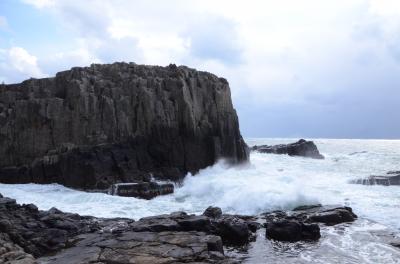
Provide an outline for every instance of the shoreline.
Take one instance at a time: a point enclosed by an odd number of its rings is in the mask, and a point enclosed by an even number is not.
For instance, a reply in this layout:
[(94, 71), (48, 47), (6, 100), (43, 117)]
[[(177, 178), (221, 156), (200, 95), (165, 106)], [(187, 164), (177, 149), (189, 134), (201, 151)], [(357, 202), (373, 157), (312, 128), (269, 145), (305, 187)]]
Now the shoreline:
[[(137, 221), (125, 218), (99, 218), (62, 212), (55, 208), (45, 211), (38, 210), (34, 204), (18, 205), (13, 198), (0, 198), (0, 228), (4, 244), (0, 258), (6, 263), (22, 263), (27, 264), (42, 263), (92, 263), (96, 259), (97, 263), (175, 263), (179, 262), (224, 263), (243, 263), (273, 257), (276, 252), (288, 246), (298, 245), (306, 251), (327, 239), (326, 234), (335, 230), (341, 230), (356, 229), (359, 222), (364, 220), (353, 222), (350, 208), (337, 206), (309, 206), (290, 211), (277, 211), (256, 216), (248, 216), (223, 214), (219, 208), (209, 207), (201, 216), (179, 212), (142, 218)], [(310, 235), (308, 226), (313, 226), (313, 230), (321, 230), (321, 235)], [(273, 240), (265, 231), (274, 228)], [(386, 233), (386, 244), (400, 243), (391, 241)], [(293, 227), (293, 223), (303, 227), (297, 231)], [(271, 253), (271, 244), (275, 246), (275, 253)], [(285, 236), (287, 230), (290, 230), (290, 237)], [(273, 227), (280, 222), (279, 228)], [(11, 262), (17, 260), (23, 262)]]

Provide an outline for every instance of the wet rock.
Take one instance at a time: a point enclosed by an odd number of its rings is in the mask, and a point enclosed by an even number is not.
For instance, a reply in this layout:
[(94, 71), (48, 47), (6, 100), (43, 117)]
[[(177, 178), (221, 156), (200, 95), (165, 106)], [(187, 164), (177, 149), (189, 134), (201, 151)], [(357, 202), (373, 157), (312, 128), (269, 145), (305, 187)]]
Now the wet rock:
[(213, 207), (211, 206), (207, 208), (206, 209), (203, 213), (203, 215), (211, 218), (217, 218), (221, 216), (222, 215), (222, 211), (221, 208), (217, 207)]
[(236, 216), (226, 215), (222, 215), (221, 217), (213, 221), (212, 222), (213, 228), (213, 232), (221, 237), (224, 243), (231, 245), (243, 245), (249, 243), (252, 238), (252, 233), (247, 222), (240, 218)]
[(293, 220), (284, 220), (280, 221), (276, 221), (272, 222), (266, 224), (266, 234), (267, 238), (276, 240), (281, 241), (294, 242), (302, 240), (317, 240), (321, 237), (320, 232), (320, 227), (316, 224), (306, 224), (299, 221)]
[(308, 157), (316, 159), (324, 159), (324, 156), (319, 153), (317, 147), (313, 141), (308, 141), (301, 139), (297, 142), (289, 144), (285, 144), (270, 146), (266, 145), (258, 146), (253, 146), (250, 150), (255, 151), (262, 153), (284, 154), (288, 154), (290, 156), (297, 156)]
[(293, 242), (303, 240), (318, 240), (320, 237), (320, 230), (318, 223), (329, 225), (336, 225), (342, 223), (353, 222), (357, 217), (350, 207), (334, 206), (308, 205), (300, 206), (289, 212), (278, 211), (262, 214), (266, 221), (265, 225), (266, 229), (266, 236), (271, 239)]
[(225, 158), (234, 164), (248, 160), (248, 149), (240, 134), (237, 114), (232, 105), (229, 85), (227, 81), (210, 73), (198, 71), (184, 66), (164, 67), (139, 65), (132, 63), (94, 64), (89, 67), (75, 67), (70, 70), (57, 73), (55, 77), (49, 78), (27, 80), (19, 84), (3, 85), (0, 90), (0, 183), (58, 183), (70, 187), (85, 189), (106, 189), (112, 184), (118, 183), (147, 181), (150, 173), (155, 177), (164, 180), (180, 181), (188, 172), (195, 173), (201, 169), (211, 165), (221, 158)]
[(174, 189), (174, 184), (160, 184), (156, 182), (141, 182), (137, 183), (127, 183), (113, 184), (108, 192), (112, 195), (125, 196), (129, 197), (133, 197), (145, 199), (151, 199), (155, 197), (160, 195), (164, 195), (173, 193)]

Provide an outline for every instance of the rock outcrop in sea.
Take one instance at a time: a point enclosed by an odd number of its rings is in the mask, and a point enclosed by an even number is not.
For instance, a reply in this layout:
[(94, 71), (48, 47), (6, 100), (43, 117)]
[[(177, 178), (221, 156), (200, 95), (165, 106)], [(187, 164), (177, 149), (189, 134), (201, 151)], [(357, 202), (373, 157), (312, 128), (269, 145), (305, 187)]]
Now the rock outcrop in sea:
[(253, 146), (250, 150), (255, 151), (262, 153), (282, 154), (286, 154), (290, 156), (299, 156), (312, 158), (317, 159), (324, 159), (324, 157), (319, 151), (317, 147), (313, 141), (309, 141), (302, 139), (294, 143), (286, 144), (282, 144), (270, 146), (269, 145)]
[(227, 81), (210, 73), (198, 71), (182, 66), (170, 65), (166, 67), (138, 65), (133, 63), (116, 63), (103, 65), (94, 64), (89, 67), (77, 67), (70, 70), (57, 73), (55, 77), (40, 79), (30, 79), (18, 84), (0, 85), (0, 183), (59, 183), (70, 187), (86, 189), (104, 189), (115, 183), (148, 181), (152, 177), (157, 179), (178, 181), (189, 172), (195, 173), (199, 170), (215, 163), (219, 158), (225, 158), (235, 164), (248, 160), (248, 149), (240, 134), (237, 114), (232, 104), (229, 85)]

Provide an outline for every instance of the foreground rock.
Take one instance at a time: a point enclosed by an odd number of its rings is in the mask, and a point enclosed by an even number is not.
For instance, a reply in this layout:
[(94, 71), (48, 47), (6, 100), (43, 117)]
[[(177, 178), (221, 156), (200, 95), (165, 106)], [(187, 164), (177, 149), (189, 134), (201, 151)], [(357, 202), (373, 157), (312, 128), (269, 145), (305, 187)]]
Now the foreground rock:
[(182, 66), (171, 65), (167, 67), (137, 65), (133, 63), (115, 63), (103, 65), (94, 64), (89, 67), (77, 67), (67, 71), (57, 73), (53, 78), (27, 80), (19, 84), (0, 85), (0, 183), (58, 183), (71, 187), (87, 189), (106, 189), (112, 184), (123, 182), (135, 182), (146, 181), (150, 173), (156, 178), (178, 181), (189, 172), (194, 173), (201, 169), (213, 164), (220, 158), (225, 158), (234, 163), (248, 160), (247, 147), (240, 134), (238, 118), (232, 104), (229, 85), (227, 81), (212, 74), (198, 71)]
[(391, 171), (386, 174), (388, 175), (379, 176), (375, 176), (373, 175), (366, 178), (358, 179), (352, 181), (350, 182), (356, 184), (371, 185), (382, 185), (386, 186), (393, 185), (400, 185), (400, 171)]
[(144, 218), (137, 221), (129, 219), (103, 219), (92, 217), (83, 217), (76, 214), (64, 213), (54, 208), (48, 211), (40, 211), (33, 205), (19, 205), (12, 199), (0, 197), (0, 263), (26, 264), (41, 263), (77, 263), (81, 264), (90, 263), (117, 263), (121, 264), (130, 263), (232, 263), (233, 260), (225, 256), (223, 246), (228, 245), (243, 246), (253, 239), (256, 228), (252, 217), (221, 214), (213, 217), (191, 215), (181, 212)]
[(266, 145), (258, 146), (254, 146), (250, 149), (261, 153), (286, 154), (292, 156), (300, 156), (312, 158), (317, 159), (324, 159), (324, 156), (320, 154), (316, 146), (313, 141), (307, 141), (303, 139), (298, 140), (300, 141), (294, 143), (288, 144), (283, 144), (271, 146)]
[(276, 211), (271, 213), (264, 214), (266, 221), (265, 225), (267, 238), (282, 241), (294, 242), (299, 241), (313, 241), (317, 240), (321, 237), (318, 223), (329, 225), (334, 225), (347, 222), (353, 222), (357, 217), (352, 211), (352, 209), (348, 207), (339, 207), (331, 206), (331, 207), (316, 205), (318, 206), (300, 207), (295, 209), (291, 212)]

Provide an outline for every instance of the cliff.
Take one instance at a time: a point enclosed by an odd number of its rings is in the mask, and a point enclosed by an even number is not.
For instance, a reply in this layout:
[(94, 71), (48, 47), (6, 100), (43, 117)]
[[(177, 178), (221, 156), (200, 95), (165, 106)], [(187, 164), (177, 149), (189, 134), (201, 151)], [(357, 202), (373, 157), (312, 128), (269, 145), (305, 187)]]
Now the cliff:
[(57, 73), (54, 78), (31, 79), (18, 84), (0, 85), (0, 183), (58, 183), (77, 188), (102, 189), (113, 183), (146, 180), (151, 175), (160, 179), (180, 180), (187, 172), (194, 172), (213, 164), (220, 158), (225, 158), (234, 163), (248, 160), (248, 150), (240, 134), (237, 114), (232, 105), (229, 86), (227, 81), (212, 74), (198, 71), (182, 66), (170, 65), (166, 67), (138, 65), (133, 63), (114, 63), (104, 65), (94, 64), (89, 67), (77, 67), (70, 70)]

